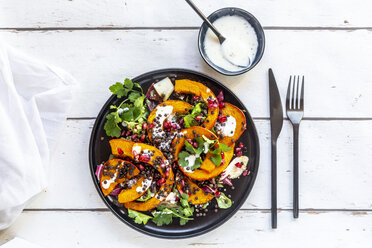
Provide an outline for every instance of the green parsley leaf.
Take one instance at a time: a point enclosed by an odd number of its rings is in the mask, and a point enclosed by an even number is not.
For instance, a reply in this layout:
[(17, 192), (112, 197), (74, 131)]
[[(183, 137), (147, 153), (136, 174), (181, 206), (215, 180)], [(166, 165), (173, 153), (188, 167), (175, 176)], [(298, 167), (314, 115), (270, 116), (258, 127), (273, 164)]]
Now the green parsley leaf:
[(132, 91), (129, 95), (128, 97), (129, 101), (133, 103), (136, 102), (137, 99), (141, 97), (141, 93), (136, 91)]
[(221, 152), (226, 152), (231, 150), (232, 148), (228, 146), (225, 144), (220, 143), (219, 146), (219, 150), (220, 148)]
[(190, 128), (189, 127), (198, 125), (199, 124), (195, 121), (195, 117), (201, 114), (202, 110), (201, 107), (201, 103), (197, 103), (192, 109), (192, 112), (184, 117), (184, 123), (186, 128)]
[(118, 82), (113, 85), (109, 87), (110, 91), (114, 94), (117, 95), (118, 98), (120, 98), (124, 96), (128, 96), (127, 95), (129, 91), (128, 89), (125, 89), (123, 84), (119, 82)]
[(196, 154), (196, 151), (192, 144), (190, 144), (186, 139), (185, 142), (184, 141), (186, 151), (187, 151), (192, 154)]
[(130, 79), (126, 78), (124, 81), (124, 87), (130, 90), (132, 90), (134, 84), (133, 83)]
[(152, 217), (142, 213), (136, 211), (131, 209), (128, 209), (128, 215), (130, 218), (134, 218), (135, 223), (140, 224), (144, 223), (143, 224), (145, 225)]
[(221, 153), (219, 153), (215, 155), (210, 157), (210, 159), (217, 167), (220, 166), (222, 159)]
[(195, 160), (194, 164), (195, 165), (191, 166), (191, 170), (193, 170), (197, 169), (201, 166), (202, 162), (202, 159), (199, 157), (198, 156)]
[(173, 219), (173, 212), (169, 210), (169, 209), (164, 206), (164, 208), (158, 208), (158, 211), (154, 212), (153, 215), (154, 216), (152, 220), (157, 226), (161, 226), (165, 224), (167, 225), (171, 223)]
[(186, 161), (186, 157), (189, 157), (190, 155), (189, 153), (185, 151), (181, 151), (178, 155), (179, 163), (181, 167), (187, 167), (188, 165), (188, 161)]
[(219, 208), (226, 209), (230, 207), (231, 207), (232, 204), (231, 199), (230, 199), (223, 193), (221, 193), (217, 198), (216, 196), (217, 203)]
[(106, 132), (107, 135), (111, 137), (120, 137), (121, 131), (121, 130), (117, 123), (118, 123), (122, 120), (121, 119), (118, 115), (117, 112), (113, 112), (109, 114), (106, 117), (107, 120), (104, 126), (104, 128)]

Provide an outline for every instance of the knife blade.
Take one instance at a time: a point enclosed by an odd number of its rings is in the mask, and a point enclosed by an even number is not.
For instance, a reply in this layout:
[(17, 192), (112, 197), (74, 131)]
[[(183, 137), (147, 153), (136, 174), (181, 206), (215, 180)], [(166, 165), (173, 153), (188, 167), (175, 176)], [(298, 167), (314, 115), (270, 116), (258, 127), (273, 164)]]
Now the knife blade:
[(271, 202), (272, 224), (272, 228), (277, 228), (277, 140), (282, 128), (283, 122), (283, 110), (280, 95), (272, 69), (270, 68), (268, 72), (269, 74), (269, 86), (270, 108), (270, 113), (271, 135), (271, 153), (272, 157), (271, 180)]

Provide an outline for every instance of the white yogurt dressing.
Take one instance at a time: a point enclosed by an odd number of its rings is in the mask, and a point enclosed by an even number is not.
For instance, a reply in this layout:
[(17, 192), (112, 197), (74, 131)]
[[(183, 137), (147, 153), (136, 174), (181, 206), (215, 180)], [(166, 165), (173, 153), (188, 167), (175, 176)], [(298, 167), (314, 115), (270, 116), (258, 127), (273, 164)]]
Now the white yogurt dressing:
[(216, 125), (216, 130), (221, 132), (224, 136), (228, 137), (232, 137), (235, 133), (236, 125), (236, 120), (234, 117), (230, 116), (228, 116), (226, 122), (222, 123), (222, 124), (217, 122)]
[(144, 191), (143, 188), (145, 188), (145, 192), (151, 185), (152, 181), (152, 179), (144, 179), (142, 182), (142, 186), (137, 187), (136, 190), (138, 193), (142, 193)]
[(141, 146), (136, 146), (135, 144), (132, 148), (132, 154), (135, 156), (139, 155), (141, 151), (142, 147), (141, 149)]
[(110, 187), (111, 183), (114, 183), (116, 179), (118, 172), (117, 172), (113, 175), (115, 176), (109, 179), (110, 180), (105, 180), (103, 181), (102, 186), (104, 189), (108, 189)]
[[(246, 169), (248, 164), (249, 158), (246, 156), (240, 156), (242, 157), (237, 157), (232, 160), (229, 165), (224, 171), (222, 174), (221, 179), (223, 179), (228, 176), (230, 176), (230, 179), (233, 179), (239, 177)], [(241, 165), (241, 167), (240, 168), (236, 166), (236, 163), (240, 163)]]
[[(159, 122), (159, 124), (154, 124), (157, 125), (153, 128), (152, 135), (152, 139), (154, 139), (158, 137), (164, 137), (165, 135), (165, 133), (163, 129), (163, 124), (166, 119), (169, 118), (173, 110), (173, 106), (169, 106), (159, 106), (155, 109), (157, 110), (156, 113), (155, 118), (158, 118)], [(169, 140), (171, 141), (161, 143), (158, 148), (162, 150), (166, 150), (170, 148), (170, 144), (172, 140)]]
[(197, 155), (191, 155), (185, 158), (185, 159), (188, 163), (188, 166), (186, 167), (184, 167), (184, 171), (189, 173), (193, 173), (195, 171), (191, 170), (191, 166), (192, 168), (195, 164), (196, 159), (199, 157), (199, 154), (195, 154)]
[[(224, 16), (212, 22), (215, 26), (226, 39), (221, 45), (218, 39), (211, 29), (208, 29), (203, 45), (207, 56), (216, 65), (229, 71), (239, 71), (243, 69), (235, 65), (249, 65), (249, 60), (253, 61), (256, 55), (258, 47), (258, 40), (254, 29), (247, 20), (239, 16), (234, 15), (232, 16)], [(233, 64), (229, 62), (230, 60)]]
[(209, 149), (209, 143), (205, 142), (204, 145), (204, 149), (203, 151), (206, 155), (208, 153)]

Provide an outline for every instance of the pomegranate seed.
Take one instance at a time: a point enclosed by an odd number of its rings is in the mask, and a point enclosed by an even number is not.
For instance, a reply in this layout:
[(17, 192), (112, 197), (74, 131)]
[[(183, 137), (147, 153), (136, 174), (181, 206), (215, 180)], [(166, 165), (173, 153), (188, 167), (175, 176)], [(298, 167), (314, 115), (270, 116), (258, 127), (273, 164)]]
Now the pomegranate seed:
[(123, 150), (121, 148), (117, 148), (118, 153), (121, 155), (123, 154)]
[(222, 115), (219, 115), (218, 118), (219, 122), (223, 123), (227, 121), (227, 117)]
[(122, 137), (125, 136), (126, 132), (127, 131), (122, 131), (121, 135)]
[(246, 176), (250, 174), (250, 171), (246, 170), (243, 172), (243, 176)]
[(193, 96), (193, 101), (195, 101), (199, 99), (199, 96)]
[(164, 128), (168, 129), (171, 128), (171, 122), (167, 120), (166, 120), (163, 125), (164, 127)]
[(242, 151), (238, 151), (240, 152), (237, 152), (236, 156), (238, 157), (242, 156)]
[(149, 129), (151, 129), (155, 127), (155, 124), (154, 123), (150, 123), (148, 126)]
[(242, 148), (238, 147), (236, 149), (235, 147), (235, 152), (238, 152), (242, 150), (240, 149)]
[(194, 148), (198, 148), (198, 143), (197, 142), (193, 142), (193, 144), (192, 144)]
[(215, 104), (212, 104), (211, 108), (218, 108), (218, 104), (217, 103), (213, 103)]
[(165, 182), (165, 178), (162, 178), (157, 181), (157, 185), (163, 185)]
[(201, 115), (199, 115), (195, 117), (195, 120), (199, 121), (203, 119), (203, 116)]
[(142, 142), (145, 141), (146, 137), (144, 134), (140, 137), (140, 139)]
[(215, 102), (212, 100), (208, 100), (208, 105), (213, 104)]
[(187, 142), (192, 145), (193, 143), (194, 142), (190, 139), (187, 139)]
[(131, 131), (127, 131), (126, 134), (126, 136), (130, 136), (131, 135)]
[(219, 103), (219, 108), (224, 108), (225, 106), (226, 105), (222, 102)]
[(239, 162), (235, 164), (236, 167), (241, 168), (242, 167), (242, 163), (241, 165)]
[(165, 177), (168, 178), (169, 176), (169, 172), (168, 168), (165, 172)]
[(240, 149), (241, 148), (245, 147), (244, 146), (244, 145), (241, 141), (239, 144)]
[(179, 201), (180, 198), (178, 197), (176, 197), (176, 202)]
[(225, 152), (221, 152), (221, 157), (223, 160), (225, 156), (224, 153)]
[(142, 129), (145, 130), (146, 130), (148, 125), (147, 124), (145, 121), (142, 125)]
[(142, 172), (144, 170), (144, 166), (140, 164), (139, 167)]
[(178, 125), (175, 123), (173, 124), (172, 125), (173, 130), (174, 129), (178, 129)]
[(185, 185), (185, 184), (184, 180), (181, 180), (181, 184), (183, 188)]
[(220, 196), (220, 192), (218, 191), (215, 192), (215, 197), (216, 197)]
[(150, 161), (150, 157), (149, 156), (141, 155), (140, 155), (138, 159), (140, 162), (145, 162), (146, 163)]
[(176, 163), (173, 163), (172, 168), (175, 169), (177, 165)]
[(137, 134), (133, 134), (131, 137), (132, 140), (135, 140), (137, 138)]
[(226, 163), (224, 159), (221, 159), (221, 164), (219, 165), (224, 165)]

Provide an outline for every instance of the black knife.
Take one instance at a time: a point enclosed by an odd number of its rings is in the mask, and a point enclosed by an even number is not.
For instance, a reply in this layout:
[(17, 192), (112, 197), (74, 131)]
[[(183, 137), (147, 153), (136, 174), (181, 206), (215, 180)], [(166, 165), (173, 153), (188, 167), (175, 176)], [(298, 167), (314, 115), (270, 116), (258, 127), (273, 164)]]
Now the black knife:
[(271, 148), (272, 158), (271, 181), (271, 201), (272, 207), (271, 205), (272, 221), (272, 228), (277, 228), (277, 139), (281, 131), (283, 123), (283, 112), (280, 95), (278, 89), (274, 75), (272, 70), (270, 67), (269, 72), (269, 84), (270, 106), (270, 112), (271, 134)]

